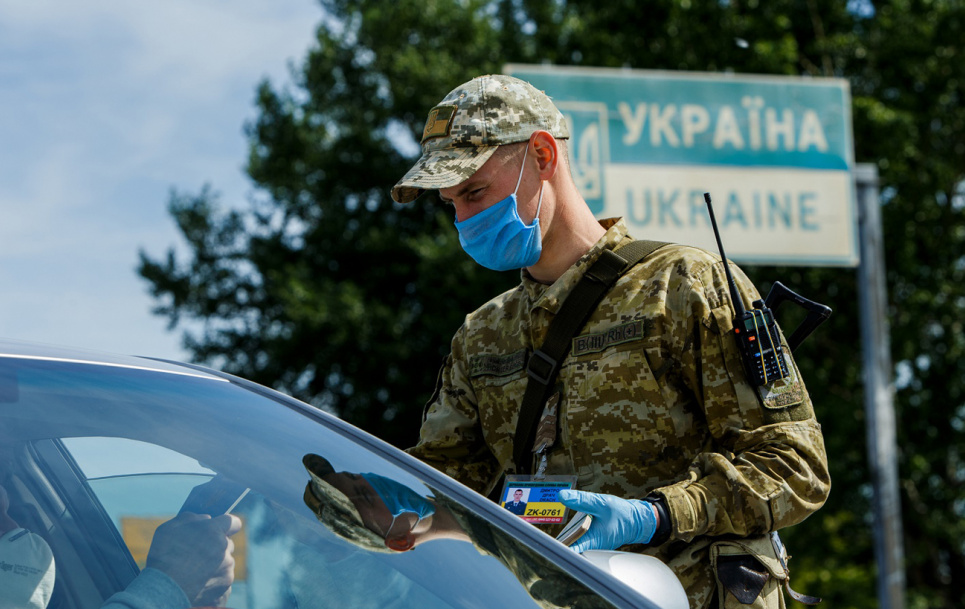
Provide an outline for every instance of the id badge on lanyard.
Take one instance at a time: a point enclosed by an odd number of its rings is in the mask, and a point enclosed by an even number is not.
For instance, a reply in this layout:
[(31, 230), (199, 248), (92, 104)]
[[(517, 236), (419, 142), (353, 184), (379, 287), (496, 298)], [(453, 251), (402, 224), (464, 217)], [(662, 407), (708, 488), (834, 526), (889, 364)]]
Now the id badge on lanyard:
[(544, 475), (547, 464), (547, 453), (555, 443), (558, 424), (558, 405), (560, 396), (557, 391), (548, 399), (540, 419), (534, 443), (533, 452), (539, 461), (536, 473), (532, 476), (507, 475), (499, 499), (499, 504), (506, 509), (533, 524), (562, 524), (565, 520), (568, 509), (558, 499), (559, 490), (574, 489), (577, 481), (577, 476)]

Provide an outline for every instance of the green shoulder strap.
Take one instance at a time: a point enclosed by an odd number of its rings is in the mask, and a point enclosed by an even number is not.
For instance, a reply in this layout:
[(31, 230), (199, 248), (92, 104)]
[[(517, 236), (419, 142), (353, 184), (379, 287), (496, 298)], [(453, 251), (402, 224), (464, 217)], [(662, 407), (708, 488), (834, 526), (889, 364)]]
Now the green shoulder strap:
[(538, 420), (544, 405), (554, 385), (561, 364), (568, 354), (572, 339), (585, 324), (603, 297), (624, 273), (655, 251), (668, 243), (645, 240), (634, 240), (615, 250), (604, 250), (599, 258), (587, 271), (562, 304), (558, 313), (550, 324), (543, 344), (530, 355), (527, 368), (529, 378), (520, 411), (514, 441), (514, 460), (517, 474), (530, 474), (532, 460), (531, 449), (533, 445)]

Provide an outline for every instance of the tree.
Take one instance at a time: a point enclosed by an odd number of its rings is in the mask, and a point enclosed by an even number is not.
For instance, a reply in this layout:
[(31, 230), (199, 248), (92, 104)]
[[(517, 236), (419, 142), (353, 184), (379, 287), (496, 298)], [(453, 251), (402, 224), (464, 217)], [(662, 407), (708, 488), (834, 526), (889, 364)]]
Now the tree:
[[(139, 269), (172, 327), (185, 325), (185, 343), (195, 359), (275, 387), (327, 409), (401, 446), (412, 445), (440, 360), (464, 314), (515, 282), (517, 276), (481, 270), (461, 252), (448, 214), (429, 195), (408, 206), (392, 205), (387, 192), (411, 164), (427, 110), (455, 85), (509, 62), (843, 77), (852, 84), (856, 160), (878, 164), (882, 180), (894, 359), (898, 370), (898, 408), (910, 607), (958, 607), (965, 596), (953, 583), (965, 572), (965, 471), (959, 433), (965, 425), (962, 260), (965, 154), (964, 64), (960, 40), (965, 8), (956, 0), (767, 0), (666, 0), (591, 2), (584, 0), (322, 0), (328, 16), (317, 31), (318, 41), (286, 89), (262, 82), (257, 95), (258, 118), (247, 128), (251, 144), (247, 170), (260, 196), (248, 210), (223, 211), (214, 190), (171, 194), (170, 211), (188, 242), (189, 260), (181, 261), (173, 249), (158, 261), (142, 251)], [(834, 307), (832, 319), (801, 348), (799, 360), (826, 434), (834, 485), (829, 503), (810, 520), (786, 532), (796, 588), (823, 596), (830, 606), (876, 607), (866, 458), (857, 318), (855, 274), (851, 269), (748, 268), (763, 292), (774, 278)]]
[[(189, 263), (181, 265), (171, 250), (165, 260), (153, 260), (142, 251), (139, 273), (149, 281), (160, 303), (155, 311), (168, 317), (173, 327), (186, 318), (203, 322), (199, 332), (185, 332), (185, 345), (196, 359), (274, 387), (334, 412), (364, 428), (401, 445), (414, 442), (419, 424), (417, 401), (427, 399), (452, 333), (468, 310), (513, 284), (515, 277), (484, 272), (463, 254), (442, 208), (428, 198), (403, 208), (392, 204), (387, 190), (411, 163), (399, 151), (392, 135), (412, 132), (435, 93), (430, 83), (436, 73), (452, 74), (456, 59), (439, 57), (437, 67), (401, 52), (397, 60), (422, 66), (407, 82), (409, 111), (402, 112), (386, 76), (372, 69), (373, 56), (359, 40), (361, 18), (346, 14), (343, 29), (318, 29), (319, 46), (310, 53), (296, 84), (300, 92), (275, 91), (265, 82), (257, 91), (258, 119), (246, 128), (252, 142), (247, 171), (264, 196), (248, 212), (221, 212), (216, 194), (206, 187), (197, 196), (173, 193), (169, 207), (193, 254)], [(433, 17), (440, 30), (450, 24), (454, 31), (485, 31), (482, 22), (464, 17), (460, 8)]]

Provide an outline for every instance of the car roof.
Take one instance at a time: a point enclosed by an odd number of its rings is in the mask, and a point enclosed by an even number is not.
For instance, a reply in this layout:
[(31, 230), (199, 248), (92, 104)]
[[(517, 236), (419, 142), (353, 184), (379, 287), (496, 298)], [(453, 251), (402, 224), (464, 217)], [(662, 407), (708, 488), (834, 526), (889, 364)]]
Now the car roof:
[(70, 347), (23, 341), (5, 338), (0, 340), (0, 357), (7, 358), (35, 360), (56, 361), (126, 368), (187, 375), (215, 380), (224, 380), (223, 376), (213, 371), (207, 371), (201, 367), (183, 364), (176, 362), (143, 356), (121, 355)]

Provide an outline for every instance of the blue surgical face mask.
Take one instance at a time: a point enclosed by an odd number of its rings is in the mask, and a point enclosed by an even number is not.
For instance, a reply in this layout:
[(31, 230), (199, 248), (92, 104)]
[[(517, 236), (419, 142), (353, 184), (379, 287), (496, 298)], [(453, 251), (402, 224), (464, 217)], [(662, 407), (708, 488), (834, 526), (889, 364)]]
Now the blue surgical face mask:
[(435, 506), (426, 498), (394, 480), (372, 473), (362, 473), (361, 476), (368, 481), (385, 504), (393, 517), (392, 523), (386, 533), (391, 530), (397, 517), (406, 512), (415, 513), (420, 521), (435, 513)]
[(516, 187), (511, 195), (481, 212), (461, 222), (455, 222), (462, 247), (476, 262), (487, 268), (498, 271), (512, 270), (532, 266), (539, 260), (541, 253), (541, 237), (538, 218), (543, 194), (541, 183), (537, 212), (532, 224), (528, 226), (519, 218), (517, 204), (517, 193), (525, 166), (525, 161), (528, 150), (527, 146)]

